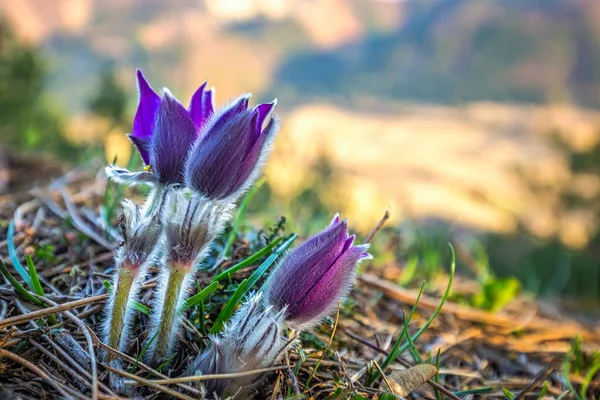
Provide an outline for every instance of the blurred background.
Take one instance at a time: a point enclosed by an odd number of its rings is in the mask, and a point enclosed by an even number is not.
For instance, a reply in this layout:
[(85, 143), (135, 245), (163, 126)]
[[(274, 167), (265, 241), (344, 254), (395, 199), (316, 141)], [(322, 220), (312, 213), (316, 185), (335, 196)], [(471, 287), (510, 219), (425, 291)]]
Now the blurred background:
[(282, 128), (265, 174), (267, 181), (251, 204), (249, 215), (259, 224), (285, 214), (290, 228), (303, 234), (315, 232), (337, 210), (350, 219), (352, 228), (365, 238), (387, 208), (393, 217), (376, 243), (374, 264), (387, 277), (403, 285), (444, 274), (439, 265), (447, 261), (447, 240), (457, 245), (459, 268), (479, 281), (480, 291), (466, 302), (495, 310), (521, 289), (593, 310), (600, 299), (600, 1), (591, 0), (183, 0), (175, 2), (149, 0), (0, 0), (0, 194), (24, 190), (79, 164), (99, 169), (101, 164), (116, 159), (123, 166), (136, 156), (124, 134), (130, 131), (136, 105), (135, 68), (141, 68), (155, 89), (167, 86), (185, 103), (204, 79), (215, 87), (219, 106), (243, 92), (253, 92), (255, 102), (277, 99)]

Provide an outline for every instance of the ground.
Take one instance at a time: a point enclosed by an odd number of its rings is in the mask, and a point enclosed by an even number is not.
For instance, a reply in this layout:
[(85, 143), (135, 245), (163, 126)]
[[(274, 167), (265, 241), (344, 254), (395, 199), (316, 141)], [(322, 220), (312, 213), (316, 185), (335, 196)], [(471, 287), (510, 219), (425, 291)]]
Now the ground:
[[(393, 398), (391, 392), (417, 398), (537, 398), (541, 396), (573, 398), (573, 392), (584, 393), (587, 398), (600, 397), (600, 378), (594, 377), (593, 368), (599, 365), (596, 352), (600, 341), (600, 325), (581, 317), (562, 315), (561, 309), (526, 296), (518, 297), (496, 314), (443, 300), (449, 277), (428, 284), (411, 316), (407, 331), (412, 338), (399, 337), (419, 295), (419, 289), (400, 287), (391, 278), (401, 267), (395, 260), (383, 265), (366, 265), (352, 291), (337, 313), (312, 331), (303, 332), (276, 371), (268, 372), (253, 392), (255, 398)], [(146, 336), (147, 318), (141, 311), (128, 354), (116, 353), (121, 362), (117, 368), (102, 361), (101, 353), (107, 350), (97, 338), (106, 292), (105, 282), (112, 276), (112, 251), (119, 243), (118, 233), (110, 227), (118, 211), (114, 186), (106, 196), (106, 180), (86, 171), (72, 170), (49, 184), (40, 184), (35, 190), (24, 190), (25, 185), (8, 182), (9, 194), (3, 195), (0, 202), (0, 255), (10, 273), (29, 291), (12, 264), (14, 259), (25, 265), (25, 254), (30, 254), (45, 296), (16, 292), (15, 284), (5, 280), (0, 290), (0, 398), (36, 399), (70, 397), (78, 399), (119, 397), (116, 387), (123, 385), (143, 398), (199, 398), (198, 383), (155, 381), (183, 376), (189, 360), (207, 343), (206, 333), (240, 281), (254, 272), (265, 257), (233, 274), (230, 281), (223, 284), (202, 305), (189, 311), (178, 352), (169, 364), (157, 371), (135, 360), (142, 350), (140, 344)], [(213, 262), (226, 269), (249, 257), (270, 241), (290, 238), (283, 221), (274, 221), (273, 226), (236, 237), (230, 259), (219, 257), (225, 243), (217, 242)], [(452, 299), (473, 290), (474, 283), (457, 275), (451, 283)], [(142, 306), (150, 304), (156, 269), (152, 269), (141, 296)], [(417, 364), (438, 364), (440, 373), (421, 386), (434, 367), (405, 370)], [(35, 176), (39, 165), (25, 166), (19, 177)], [(208, 275), (200, 274), (198, 281), (200, 289), (208, 282)], [(404, 351), (394, 360), (385, 358), (400, 349)], [(10, 219), (14, 219), (14, 234), (8, 230)]]

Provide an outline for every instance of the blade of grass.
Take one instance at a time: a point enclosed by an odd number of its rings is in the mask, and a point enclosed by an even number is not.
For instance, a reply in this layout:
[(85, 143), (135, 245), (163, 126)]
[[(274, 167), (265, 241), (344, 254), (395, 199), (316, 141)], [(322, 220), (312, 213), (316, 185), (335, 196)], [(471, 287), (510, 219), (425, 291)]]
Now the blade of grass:
[(587, 391), (590, 384), (591, 384), (592, 380), (596, 374), (600, 371), (600, 361), (594, 364), (590, 369), (585, 376), (584, 381), (581, 386), (580, 393), (581, 393), (581, 397), (585, 399), (587, 395)]
[[(45, 297), (44, 292), (32, 259), (29, 255), (26, 255), (26, 261), (32, 282), (32, 288), (34, 292), (40, 296)], [(49, 315), (48, 318), (50, 325), (54, 325), (58, 324), (58, 322), (55, 315)]]
[[(448, 298), (449, 297), (455, 273), (455, 254), (453, 246), (449, 242), (449, 246), (451, 251), (451, 269), (448, 284), (445, 292), (443, 296), (439, 305), (432, 315), (427, 321), (411, 338), (414, 343), (426, 329), (430, 326), (433, 321), (441, 311), (442, 308)], [(410, 343), (407, 343), (399, 349), (399, 354), (402, 354), (410, 345)]]
[[(391, 365), (394, 360), (398, 357), (399, 353), (399, 349), (402, 342), (403, 338), (407, 332), (408, 326), (413, 316), (416, 311), (420, 298), (424, 290), (425, 282), (422, 282), (421, 286), (415, 302), (407, 318), (402, 310), (404, 321), (406, 322), (398, 338), (398, 339), (389, 353), (389, 354), (381, 365), (382, 370), (384, 370)], [(378, 377), (376, 375), (375, 379)]]
[(169, 364), (172, 360), (177, 354), (178, 353), (175, 353), (172, 355), (157, 367), (156, 370), (159, 372), (161, 372), (162, 369)]
[(245, 293), (248, 286), (248, 279), (244, 279), (239, 285), (234, 293), (230, 298), (218, 316), (210, 330), (210, 334), (215, 334), (221, 331), (224, 327), (225, 322), (229, 319), (236, 307), (239, 303)]
[(227, 259), (230, 255), (233, 244), (237, 235), (237, 232), (242, 221), (246, 210), (255, 195), (265, 182), (265, 178), (261, 178), (248, 193), (243, 200), (238, 209), (230, 232), (225, 246), (223, 252), (223, 257)]
[(214, 281), (208, 286), (204, 289), (188, 299), (181, 307), (180, 312), (183, 312), (193, 307), (207, 299), (219, 286), (218, 282)]
[(43, 307), (47, 307), (44, 303), (33, 296), (13, 277), (7, 269), (3, 261), (0, 258), (0, 271), (5, 277), (14, 287), (16, 292), (20, 294), (31, 302), (37, 305)]
[(150, 346), (153, 343), (157, 336), (158, 332), (156, 332), (153, 336), (143, 348), (142, 350), (136, 359), (129, 372), (134, 373), (139, 363)]
[(495, 388), (493, 387), (484, 387), (480, 388), (476, 388), (462, 391), (453, 392), (457, 396), (465, 396), (475, 394), (480, 394), (487, 393), (493, 390)]
[(14, 219), (12, 219), (9, 224), (7, 235), (7, 244), (9, 257), (13, 266), (17, 272), (28, 286), (33, 289), (31, 279), (27, 272), (20, 262), (17, 255), (16, 250), (14, 243), (14, 232), (15, 230)]
[(275, 251), (254, 271), (250, 277), (246, 279), (239, 285), (234, 294), (229, 300), (217, 318), (210, 331), (211, 335), (220, 332), (223, 328), (225, 323), (230, 317), (237, 306), (244, 296), (258, 281), (266, 272), (268, 269), (285, 250), (294, 242), (297, 237), (297, 234), (293, 234)]
[[(455, 254), (453, 246), (449, 243), (448, 243), (451, 253), (451, 267), (448, 285), (439, 305), (431, 316), (426, 322), (411, 338), (414, 343), (420, 336), (430, 325), (440, 312), (447, 299), (449, 297), (455, 272)], [(382, 364), (382, 369), (386, 369), (383, 366), (384, 364), (387, 367), (400, 355), (410, 347), (410, 341), (399, 347), (397, 347), (406, 330), (403, 330), (403, 334), (401, 334), (398, 341), (390, 352), (383, 365)], [(418, 298), (413, 309), (415, 308), (418, 302)], [(377, 373), (375, 373), (375, 380), (377, 377)], [(374, 382), (373, 377), (370, 383)], [(413, 311), (411, 311), (410, 317)]]
[(213, 278), (211, 282), (216, 282), (226, 278), (227, 276), (232, 274), (248, 266), (257, 261), (273, 249), (282, 239), (280, 236), (254, 254), (230, 268), (222, 272)]
[(575, 356), (573, 350), (573, 345), (564, 360), (563, 367), (563, 377), (566, 385), (569, 391), (572, 392), (573, 396), (576, 400), (584, 400), (575, 390), (570, 379), (571, 364)]

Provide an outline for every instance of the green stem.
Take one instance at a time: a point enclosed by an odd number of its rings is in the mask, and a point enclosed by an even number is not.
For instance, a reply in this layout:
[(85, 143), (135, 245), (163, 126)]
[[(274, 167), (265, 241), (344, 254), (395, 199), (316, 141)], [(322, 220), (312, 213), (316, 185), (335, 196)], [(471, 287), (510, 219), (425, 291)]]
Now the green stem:
[(178, 331), (180, 324), (178, 310), (179, 299), (184, 297), (182, 289), (186, 275), (189, 271), (189, 268), (178, 268), (173, 266), (167, 268), (166, 284), (160, 287), (161, 292), (157, 298), (163, 300), (158, 321), (155, 322), (154, 327), (158, 332), (155, 342), (154, 350), (150, 354), (151, 359), (156, 362), (169, 357), (173, 346), (174, 339)]
[[(107, 338), (106, 343), (109, 347), (120, 350), (120, 348), (123, 332), (126, 327), (127, 306), (136, 276), (132, 270), (125, 268), (120, 268), (117, 277), (114, 287), (114, 300), (112, 303), (112, 309), (109, 317), (110, 320), (107, 326)], [(110, 360), (111, 355), (108, 355)]]

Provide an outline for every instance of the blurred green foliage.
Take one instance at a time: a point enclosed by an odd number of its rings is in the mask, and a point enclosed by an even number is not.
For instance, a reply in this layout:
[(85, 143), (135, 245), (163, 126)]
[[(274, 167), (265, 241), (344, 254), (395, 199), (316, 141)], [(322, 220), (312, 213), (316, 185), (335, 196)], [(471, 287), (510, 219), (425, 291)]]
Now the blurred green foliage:
[(44, 88), (45, 65), (39, 55), (33, 48), (19, 42), (12, 33), (8, 25), (0, 20), (0, 143), (25, 151), (41, 151), (59, 156), (63, 160), (76, 160), (80, 153), (78, 148), (64, 138), (64, 122), (58, 110), (54, 109), (51, 100), (45, 97)]

